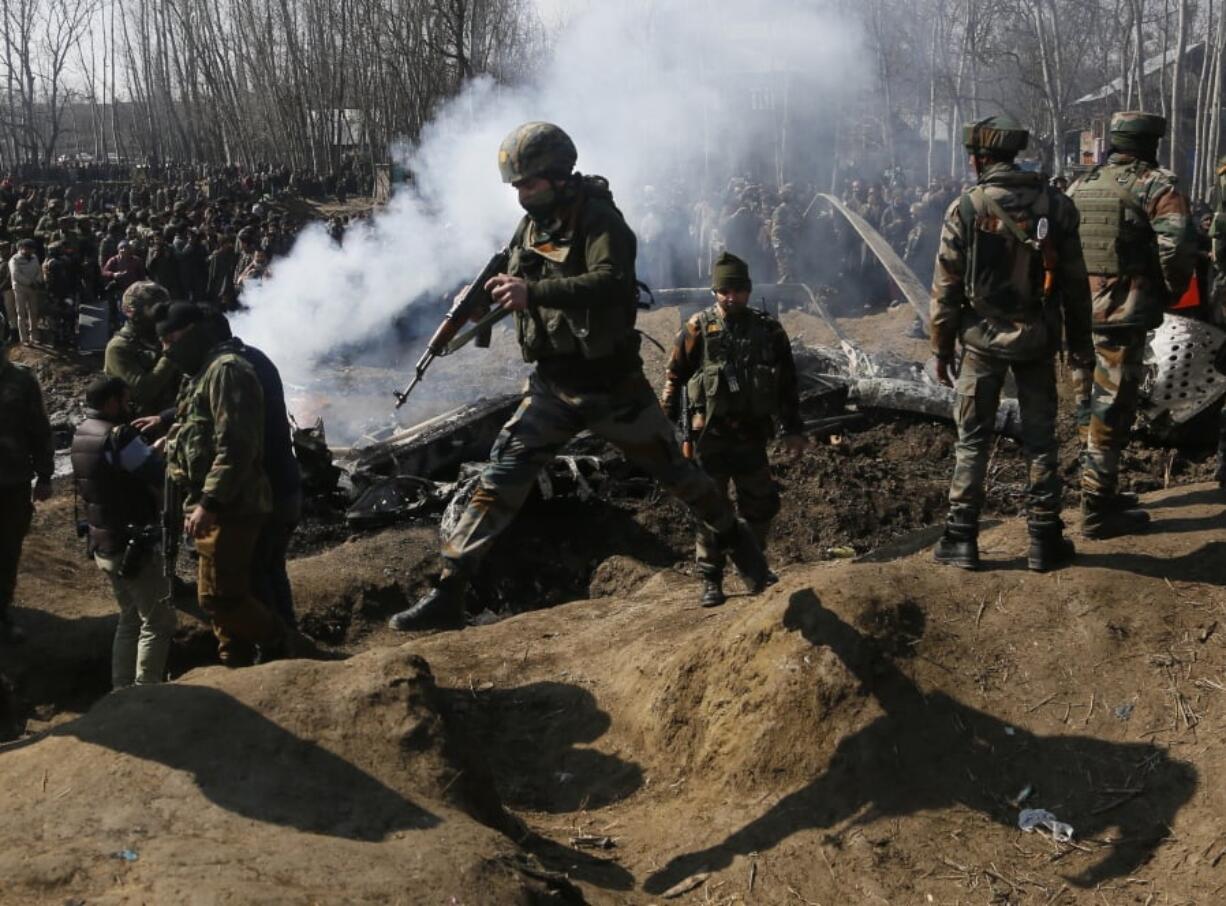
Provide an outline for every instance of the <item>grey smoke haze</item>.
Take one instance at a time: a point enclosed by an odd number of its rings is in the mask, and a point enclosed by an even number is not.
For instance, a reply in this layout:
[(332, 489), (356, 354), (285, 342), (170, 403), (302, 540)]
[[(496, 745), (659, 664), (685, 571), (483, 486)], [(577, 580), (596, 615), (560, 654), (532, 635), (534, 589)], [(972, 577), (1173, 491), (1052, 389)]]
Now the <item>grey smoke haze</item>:
[[(340, 344), (363, 342), (383, 331), (409, 301), (445, 292), (474, 274), (509, 237), (520, 214), (512, 191), (500, 183), (495, 152), (511, 128), (530, 119), (556, 122), (571, 134), (579, 149), (578, 170), (607, 176), (617, 201), (634, 227), (643, 188), (683, 177), (696, 189), (709, 162), (713, 190), (722, 188), (727, 172), (724, 161), (737, 161), (746, 150), (770, 141), (744, 127), (745, 100), (730, 89), (743, 74), (788, 70), (805, 78), (805, 96), (788, 98), (788, 103), (827, 109), (864, 84), (858, 27), (837, 17), (828, 3), (776, 0), (747, 4), (730, 0), (631, 0), (600, 4), (569, 18), (553, 42), (553, 56), (533, 84), (509, 89), (484, 78), (474, 82), (439, 112), (416, 146), (406, 149), (404, 162), (417, 178), (412, 191), (400, 190), (369, 229), (351, 231), (341, 249), (330, 242), (321, 226), (302, 234), (291, 256), (274, 264), (274, 277), (245, 297), (251, 310), (236, 319), (235, 332), (273, 356), (289, 382), (306, 383), (319, 359)], [(431, 330), (444, 311), (441, 301), (415, 305)], [(467, 367), (481, 369), (485, 353), (465, 349)], [(828, 180), (816, 167), (801, 178)], [(406, 372), (420, 350), (405, 355)], [(814, 148), (815, 160), (831, 150)]]

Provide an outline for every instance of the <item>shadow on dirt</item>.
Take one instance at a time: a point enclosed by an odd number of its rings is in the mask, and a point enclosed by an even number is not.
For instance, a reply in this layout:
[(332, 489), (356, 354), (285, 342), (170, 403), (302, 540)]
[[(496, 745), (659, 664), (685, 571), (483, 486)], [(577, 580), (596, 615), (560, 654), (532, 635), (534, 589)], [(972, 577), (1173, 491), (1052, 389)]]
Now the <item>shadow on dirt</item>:
[[(105, 698), (86, 716), (53, 731), (50, 735), (68, 736), (191, 774), (203, 795), (220, 808), (254, 820), (345, 839), (378, 842), (394, 831), (435, 827), (440, 819), (340, 757), (289, 732), (227, 694), (205, 687), (176, 684), (128, 688)], [(212, 734), (187, 738), (182, 730), (184, 714), (191, 714), (191, 726), (213, 727)]]
[(448, 710), (458, 718), (466, 735), (486, 753), (501, 800), (511, 808), (559, 814), (600, 808), (627, 798), (642, 786), (643, 774), (639, 765), (583, 746), (602, 737), (612, 724), (609, 715), (598, 707), (592, 693), (580, 686), (555, 682), (539, 682), (520, 687), (482, 692), (465, 689), (444, 690)]
[(1156, 556), (1132, 552), (1124, 554), (1119, 553), (1105, 554), (1086, 553), (1078, 555), (1078, 566), (1105, 568), (1175, 582), (1189, 582), (1220, 586), (1224, 585), (1220, 566), (1226, 556), (1226, 542), (1215, 541), (1204, 545), (1191, 553), (1176, 557)]
[[(923, 691), (883, 652), (882, 646), (823, 607), (813, 590), (793, 594), (783, 622), (815, 646), (828, 646), (876, 699), (887, 714), (841, 742), (825, 772), (714, 847), (677, 857), (645, 881), (644, 889), (655, 894), (698, 872), (725, 868), (736, 855), (768, 851), (798, 831), (832, 827), (856, 815), (855, 824), (957, 806), (974, 809), (1010, 828), (1018, 818), (1005, 798), (1031, 782), (1044, 798), (1035, 805), (1059, 803), (1060, 817), (1074, 824), (1079, 841), (1094, 841), (1112, 827), (1119, 831), (1112, 842), (1100, 841), (1102, 857), (1068, 881), (1084, 888), (1129, 874), (1147, 861), (1170, 832), (1174, 817), (1196, 790), (1197, 774), (1190, 765), (1174, 760), (1159, 746), (1137, 743), (1114, 743), (1083, 736), (1039, 736), (939, 693)], [(922, 632), (922, 611), (908, 604), (918, 617)], [(1119, 790), (1136, 791), (1122, 800)]]

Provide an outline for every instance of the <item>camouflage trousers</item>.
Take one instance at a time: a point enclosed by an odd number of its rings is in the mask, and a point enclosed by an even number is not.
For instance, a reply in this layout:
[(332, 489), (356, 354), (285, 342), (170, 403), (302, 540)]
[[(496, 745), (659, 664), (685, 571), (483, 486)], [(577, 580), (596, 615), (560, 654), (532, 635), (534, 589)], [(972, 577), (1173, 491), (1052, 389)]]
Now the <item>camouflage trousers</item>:
[(1021, 363), (966, 350), (956, 386), (957, 396), (955, 415), (958, 432), (955, 467), (949, 494), (951, 516), (976, 517), (982, 507), (997, 413), (1007, 373), (1013, 370), (1021, 413), (1023, 450), (1028, 462), (1027, 511), (1031, 518), (1058, 515), (1061, 508), (1061, 488), (1058, 472), (1058, 449), (1056, 427), (1058, 400), (1054, 361), (1050, 357)]
[(651, 475), (669, 492), (686, 504), (703, 526), (715, 535), (730, 530), (736, 521), (732, 509), (708, 475), (682, 455), (674, 427), (663, 412), (641, 369), (608, 391), (564, 392), (534, 372), (529, 380), (523, 402), (499, 434), (473, 496), (452, 534), (444, 540), (442, 551), (448, 570), (472, 575), (498, 535), (510, 525), (534, 485), (539, 471), (575, 436), (586, 429), (617, 446), (631, 463)]
[(1121, 455), (1128, 443), (1138, 406), (1140, 385), (1144, 374), (1143, 363), (1147, 340), (1147, 331), (1139, 328), (1106, 332), (1094, 332), (1096, 363), (1088, 402), (1083, 396), (1078, 400), (1077, 417), (1079, 431), (1084, 444), (1081, 460), (1083, 493), (1100, 496), (1110, 496), (1116, 493)]
[[(730, 485), (735, 489), (736, 510), (749, 526), (761, 548), (765, 551), (771, 521), (780, 510), (780, 497), (777, 486), (771, 475), (766, 448), (763, 442), (706, 433), (698, 445), (699, 461), (703, 469), (712, 479), (722, 497), (728, 502)], [(725, 555), (712, 532), (706, 526), (699, 526), (696, 543), (696, 562), (701, 575), (715, 577), (722, 576), (725, 563)]]

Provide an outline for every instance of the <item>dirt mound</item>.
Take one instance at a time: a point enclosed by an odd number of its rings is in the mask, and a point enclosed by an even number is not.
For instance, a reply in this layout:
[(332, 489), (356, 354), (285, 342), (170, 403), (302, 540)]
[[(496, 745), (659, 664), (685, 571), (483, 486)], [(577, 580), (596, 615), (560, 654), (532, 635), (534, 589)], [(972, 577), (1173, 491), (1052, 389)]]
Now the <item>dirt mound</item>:
[(183, 682), (125, 690), (103, 699), (87, 716), (2, 752), (6, 823), (0, 834), (0, 871), (5, 878), (4, 902), (252, 902), (387, 901), (401, 891), (417, 902), (534, 902), (547, 900), (550, 891), (569, 896), (570, 884), (552, 881), (503, 834), (523, 835), (517, 822), (504, 812), (486, 770), (451, 729), (426, 662), (404, 650), (383, 650), (343, 663), (284, 662), (241, 672), (202, 669)]
[[(1052, 902), (1211, 902), (1223, 850), (1218, 821), (1226, 795), (1208, 779), (1226, 763), (1226, 746), (1219, 731), (1226, 652), (1218, 625), (1226, 580), (1219, 555), (1226, 512), (1215, 490), (1200, 488), (1167, 492), (1150, 503), (1155, 529), (1143, 539), (1083, 542), (1076, 566), (1045, 576), (1025, 570), (1026, 524), (1014, 518), (987, 528), (982, 541), (991, 568), (977, 575), (936, 566), (926, 551), (895, 561), (802, 565), (783, 570), (781, 584), (760, 599), (735, 598), (716, 612), (694, 606), (694, 581), (663, 571), (632, 594), (526, 614), (489, 627), (422, 638), (413, 645), (435, 664), (443, 685), (464, 690), (471, 703), (457, 719), (484, 742), (499, 789), (531, 827), (558, 840), (610, 836), (615, 864), (633, 875), (643, 904), (685, 878), (713, 873), (691, 897), (694, 902), (925, 902)], [(1076, 829), (1073, 845), (1024, 834), (1016, 826), (1023, 807), (1047, 808)], [(576, 861), (551, 867), (585, 866), (584, 893), (594, 902), (605, 901), (618, 876)], [(510, 727), (519, 727), (519, 745), (506, 745)]]

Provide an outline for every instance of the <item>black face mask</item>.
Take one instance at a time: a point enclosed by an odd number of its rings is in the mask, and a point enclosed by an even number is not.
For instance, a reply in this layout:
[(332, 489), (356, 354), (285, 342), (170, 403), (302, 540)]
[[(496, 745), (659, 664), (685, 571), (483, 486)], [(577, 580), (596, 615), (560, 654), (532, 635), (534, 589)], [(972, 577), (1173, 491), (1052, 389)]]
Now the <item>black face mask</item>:
[(521, 205), (530, 217), (538, 223), (548, 221), (558, 205), (559, 192), (551, 185), (525, 199), (521, 199)]
[(194, 324), (174, 343), (163, 354), (186, 375), (195, 375), (204, 364), (208, 351), (214, 344), (213, 339), (202, 324)]

